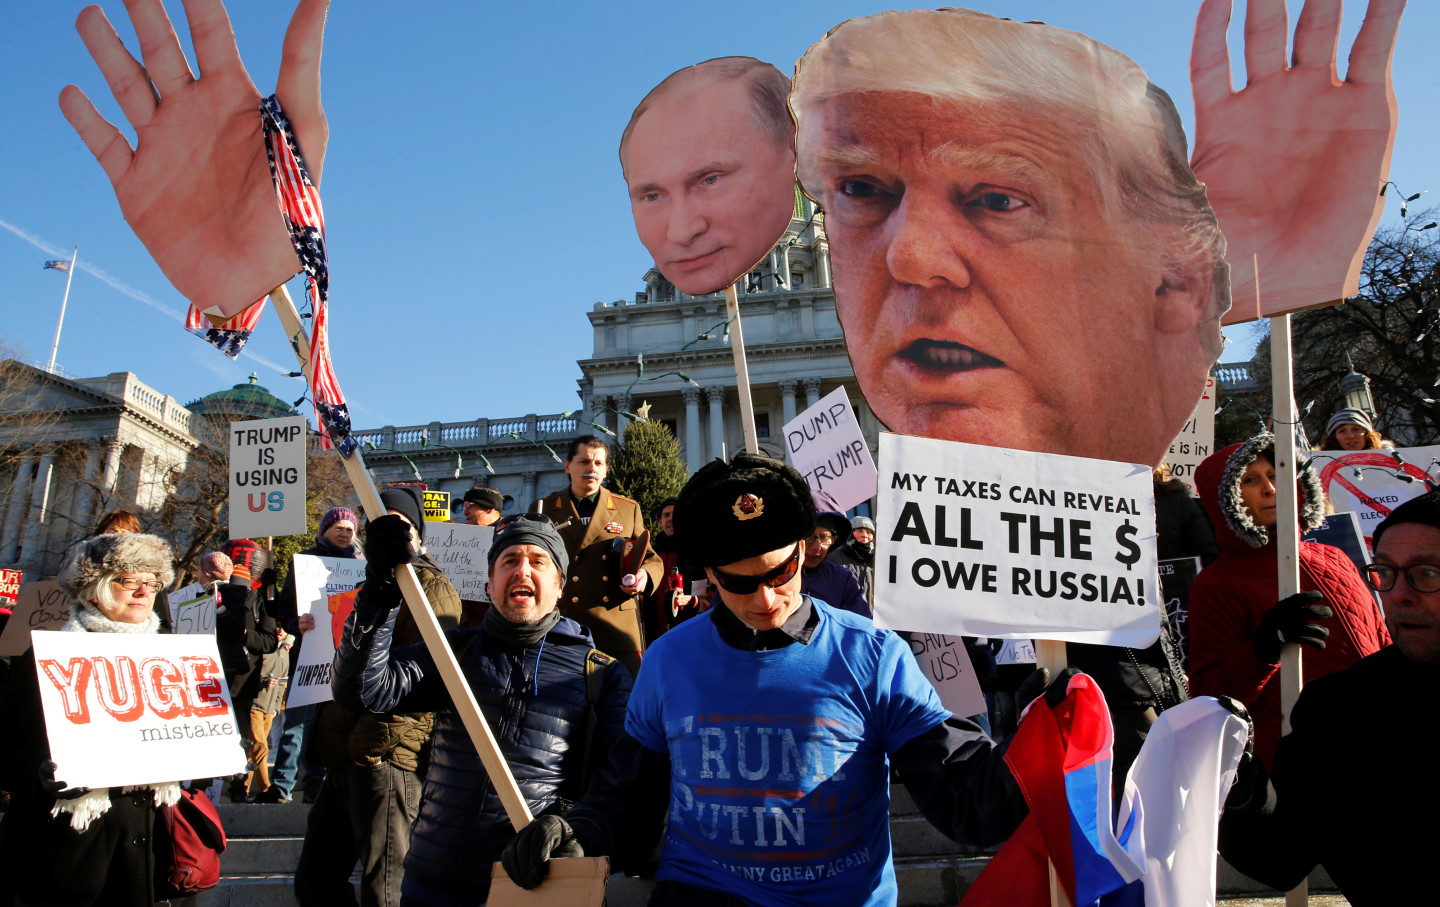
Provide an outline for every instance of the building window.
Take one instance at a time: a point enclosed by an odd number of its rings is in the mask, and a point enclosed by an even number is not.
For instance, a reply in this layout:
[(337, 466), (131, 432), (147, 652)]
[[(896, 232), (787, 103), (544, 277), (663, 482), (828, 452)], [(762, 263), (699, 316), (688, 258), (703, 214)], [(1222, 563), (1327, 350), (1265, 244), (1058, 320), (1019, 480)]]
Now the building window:
[(803, 272), (791, 270), (790, 275), (790, 289), (796, 289), (805, 286), (805, 277)]
[(657, 420), (669, 430), (672, 436), (678, 438), (678, 424), (677, 420), (672, 418), (673, 419), (663, 419)]
[(756, 435), (758, 439), (770, 439), (770, 420), (768, 412), (755, 412)]

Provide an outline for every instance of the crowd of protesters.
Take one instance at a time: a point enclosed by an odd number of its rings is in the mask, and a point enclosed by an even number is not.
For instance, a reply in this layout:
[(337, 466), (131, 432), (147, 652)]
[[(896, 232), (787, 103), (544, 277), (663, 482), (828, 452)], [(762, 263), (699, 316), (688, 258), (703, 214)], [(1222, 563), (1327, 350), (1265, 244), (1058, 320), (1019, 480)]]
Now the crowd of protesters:
[[(907, 785), (925, 816), (954, 840), (980, 848), (1004, 841), (1028, 810), (1002, 756), (1026, 703), (1067, 683), (1005, 655), (1006, 641), (965, 638), (965, 647), (988, 708), (965, 718), (945, 711), (902, 641), (871, 623), (876, 526), (871, 517), (818, 510), (798, 472), (752, 453), (708, 465), (656, 510), (653, 536), (637, 503), (607, 489), (609, 445), (587, 435), (566, 452), (568, 486), (508, 515), (500, 492), (480, 485), (465, 494), (465, 521), (493, 528), (486, 601), (466, 603), (424, 546), (426, 524), (420, 490), (403, 484), (382, 492), (386, 515), (368, 523), (346, 507), (327, 511), (306, 554), (365, 559), (365, 578), (335, 656), (332, 703), (285, 708), (286, 682), (313, 618), (300, 610), (293, 574), (282, 584), (264, 546), (238, 538), (199, 558), (197, 577), (216, 592), (216, 640), (249, 764), (223, 791), (231, 802), (311, 802), (294, 888), (301, 905), (354, 903), (357, 863), (361, 904), (483, 904), (496, 861), (523, 888), (541, 883), (553, 856), (610, 855), (616, 870), (655, 878), (654, 904), (768, 903), (779, 897), (757, 847), (827, 839), (831, 868), (807, 882), (787, 877), (785, 898), (846, 903), (857, 889), (884, 902), (895, 893), (883, 793), (894, 778)], [(1263, 434), (1215, 452), (1195, 472), (1198, 500), (1161, 468), (1154, 479), (1160, 556), (1201, 561), (1188, 601), (1188, 653), (1169, 618), (1147, 650), (1071, 644), (1067, 660), (1102, 688), (1113, 723), (1115, 800), (1156, 716), (1193, 694), (1231, 697), (1253, 716), (1253, 741), (1223, 822), (1222, 850), (1255, 877), (1287, 885), (1321, 862), (1348, 891), (1402, 892), (1406, 876), (1381, 884), (1303, 829), (1319, 821), (1303, 785), (1316, 771), (1301, 749), (1330, 739), (1319, 730), (1281, 742), (1278, 670), (1283, 645), (1304, 644), (1306, 683), (1335, 673), (1337, 681), (1312, 688), (1356, 709), (1344, 677), (1374, 686), (1386, 671), (1433, 680), (1440, 604), (1440, 493), (1401, 507), (1375, 534), (1403, 522), (1366, 576), (1337, 548), (1302, 542), (1300, 594), (1277, 600), (1274, 438)], [(0, 760), (0, 780), (9, 794), (0, 879), (64, 878), (61, 888), (14, 885), (6, 903), (152, 903), (152, 863), (124, 841), (146, 839), (158, 805), (173, 802), (179, 782), (119, 792), (69, 787), (49, 763), (31, 665), (17, 663), (3, 701), (5, 726), (28, 728)], [(165, 593), (174, 573), (170, 548), (121, 511), (72, 549), (60, 574), (77, 632), (171, 632)], [(393, 570), (410, 563), (536, 820), (517, 835), (401, 595)], [(695, 782), (738, 776), (770, 786), (798, 785), (813, 809), (788, 809)], [(1327, 504), (1308, 466), (1297, 485), (1302, 530), (1318, 525)], [(1356, 450), (1349, 426), (1374, 434), (1363, 414), (1342, 410), (1326, 429)], [(1271, 862), (1261, 842), (1280, 827), (1292, 844)], [(1391, 814), (1352, 804), (1346, 813), (1371, 820)], [(875, 702), (850, 700), (855, 690), (890, 691)], [(1417, 744), (1376, 729), (1388, 748)], [(790, 776), (792, 759), (818, 784)]]

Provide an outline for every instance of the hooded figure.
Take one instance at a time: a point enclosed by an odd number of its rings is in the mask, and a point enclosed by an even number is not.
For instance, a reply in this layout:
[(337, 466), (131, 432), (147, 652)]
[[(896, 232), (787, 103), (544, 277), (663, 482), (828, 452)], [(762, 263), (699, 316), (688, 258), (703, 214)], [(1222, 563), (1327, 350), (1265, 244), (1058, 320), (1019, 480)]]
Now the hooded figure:
[[(1262, 503), (1259, 514), (1247, 501), (1246, 471), (1257, 465), (1266, 499), (1273, 503), (1274, 489), (1263, 474), (1273, 477), (1273, 436), (1267, 433), (1225, 448), (1208, 457), (1196, 470), (1196, 486), (1214, 527), (1222, 555), (1198, 574), (1189, 596), (1191, 693), (1195, 695), (1230, 695), (1244, 703), (1254, 717), (1256, 753), (1268, 767), (1280, 736), (1281, 718), (1278, 644), (1267, 613), (1278, 610), (1278, 567), (1273, 508)], [(1345, 667), (1391, 643), (1375, 600), (1350, 559), (1338, 548), (1302, 540), (1300, 544), (1300, 590), (1320, 592), (1333, 615), (1320, 621), (1329, 635), (1303, 650), (1303, 671), (1305, 683)], [(1324, 497), (1316, 474), (1307, 466), (1297, 478), (1302, 532), (1319, 526), (1324, 517)]]

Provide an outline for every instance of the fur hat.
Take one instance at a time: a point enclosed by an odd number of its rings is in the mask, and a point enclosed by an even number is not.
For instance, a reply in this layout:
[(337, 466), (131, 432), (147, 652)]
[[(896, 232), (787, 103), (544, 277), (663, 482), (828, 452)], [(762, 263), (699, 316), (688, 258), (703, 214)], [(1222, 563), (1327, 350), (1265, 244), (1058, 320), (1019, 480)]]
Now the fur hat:
[(156, 536), (137, 533), (109, 533), (84, 539), (72, 547), (61, 566), (58, 577), (61, 587), (73, 598), (78, 599), (83, 591), (97, 582), (106, 575), (126, 572), (151, 573), (167, 588), (174, 578), (172, 549), (167, 542)]
[(808, 485), (794, 468), (769, 456), (741, 451), (727, 463), (716, 459), (695, 472), (682, 490), (675, 511), (675, 534), (679, 541), (681, 563), (705, 567), (720, 567), (786, 547), (810, 536), (816, 527), (816, 508)]
[[(1254, 521), (1248, 512), (1241, 495), (1241, 481), (1247, 468), (1264, 454), (1273, 461), (1274, 434), (1262, 433), (1236, 446), (1228, 457), (1219, 487), (1219, 505), (1228, 528), (1254, 548), (1264, 547), (1269, 541), (1268, 530)], [(1300, 522), (1302, 531), (1308, 531), (1324, 524), (1325, 497), (1318, 476), (1308, 464), (1297, 473), (1297, 487), (1302, 499), (1300, 503)]]

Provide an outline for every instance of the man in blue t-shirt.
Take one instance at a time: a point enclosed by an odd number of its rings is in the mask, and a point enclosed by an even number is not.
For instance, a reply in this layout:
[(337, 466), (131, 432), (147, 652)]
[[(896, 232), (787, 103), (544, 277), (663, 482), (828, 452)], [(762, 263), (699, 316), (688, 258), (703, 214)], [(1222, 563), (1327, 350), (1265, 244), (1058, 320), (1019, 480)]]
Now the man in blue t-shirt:
[(708, 617), (678, 626), (648, 649), (629, 704), (625, 733), (590, 792), (568, 814), (538, 818), (507, 846), (503, 862), (515, 882), (529, 888), (543, 880), (551, 852), (620, 855), (620, 862), (653, 846), (663, 816), (669, 818), (652, 905), (760, 904), (893, 904), (897, 897), (888, 824), (889, 769), (892, 764), (929, 820), (952, 838), (983, 846), (1005, 840), (1026, 814), (1025, 802), (996, 745), (972, 723), (950, 716), (898, 636), (800, 592), (800, 567), (817, 518), (805, 480), (793, 468), (767, 457), (741, 452), (729, 464), (718, 460), (697, 471), (681, 493), (674, 519), (683, 561), (705, 566), (723, 601)]

